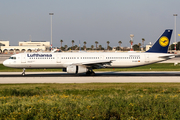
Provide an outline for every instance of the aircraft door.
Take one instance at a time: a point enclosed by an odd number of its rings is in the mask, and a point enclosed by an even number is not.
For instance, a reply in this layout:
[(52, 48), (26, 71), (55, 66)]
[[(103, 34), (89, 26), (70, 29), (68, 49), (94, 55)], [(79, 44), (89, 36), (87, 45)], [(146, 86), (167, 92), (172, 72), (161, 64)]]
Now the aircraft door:
[(61, 63), (61, 55), (59, 54), (56, 55), (57, 63)]
[(145, 63), (149, 63), (150, 61), (149, 54), (146, 54), (145, 57)]
[(21, 63), (26, 63), (26, 54), (21, 54)]

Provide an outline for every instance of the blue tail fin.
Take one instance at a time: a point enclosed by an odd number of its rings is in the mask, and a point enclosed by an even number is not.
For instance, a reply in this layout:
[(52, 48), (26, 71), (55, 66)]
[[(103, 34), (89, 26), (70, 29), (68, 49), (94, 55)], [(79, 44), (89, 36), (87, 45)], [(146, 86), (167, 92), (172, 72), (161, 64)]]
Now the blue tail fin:
[(171, 29), (166, 29), (165, 31), (156, 42), (148, 51), (145, 52), (161, 53), (167, 53), (170, 42), (171, 37), (172, 33), (173, 30)]

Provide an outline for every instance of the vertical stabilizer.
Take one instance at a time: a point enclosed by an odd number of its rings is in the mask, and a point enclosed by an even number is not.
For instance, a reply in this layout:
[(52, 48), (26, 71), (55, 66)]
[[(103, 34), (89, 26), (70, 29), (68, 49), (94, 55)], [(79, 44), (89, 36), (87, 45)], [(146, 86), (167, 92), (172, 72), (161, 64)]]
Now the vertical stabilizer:
[(172, 33), (173, 30), (171, 29), (166, 29), (165, 31), (155, 43), (148, 51), (145, 52), (161, 53), (167, 53), (170, 42), (171, 37)]

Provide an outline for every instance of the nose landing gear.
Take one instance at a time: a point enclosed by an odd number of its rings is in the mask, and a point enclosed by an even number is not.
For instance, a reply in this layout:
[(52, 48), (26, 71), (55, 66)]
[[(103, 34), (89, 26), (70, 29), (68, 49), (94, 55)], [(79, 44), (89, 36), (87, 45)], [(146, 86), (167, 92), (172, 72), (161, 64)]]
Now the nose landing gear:
[(23, 75), (24, 77), (25, 73), (25, 68), (23, 68), (22, 76)]

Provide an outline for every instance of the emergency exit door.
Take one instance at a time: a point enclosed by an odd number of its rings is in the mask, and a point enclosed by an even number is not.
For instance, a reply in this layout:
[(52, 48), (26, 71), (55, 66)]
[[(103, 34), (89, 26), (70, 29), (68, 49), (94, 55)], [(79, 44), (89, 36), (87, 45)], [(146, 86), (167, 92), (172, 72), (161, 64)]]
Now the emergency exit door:
[(26, 54), (21, 54), (21, 63), (26, 63)]

